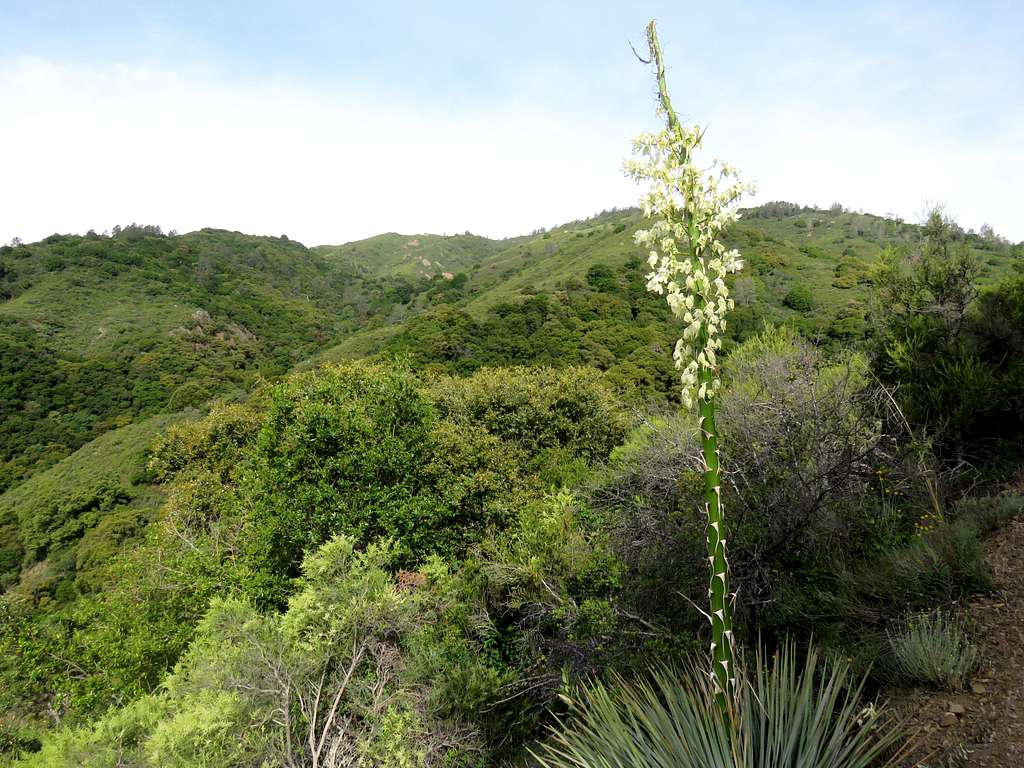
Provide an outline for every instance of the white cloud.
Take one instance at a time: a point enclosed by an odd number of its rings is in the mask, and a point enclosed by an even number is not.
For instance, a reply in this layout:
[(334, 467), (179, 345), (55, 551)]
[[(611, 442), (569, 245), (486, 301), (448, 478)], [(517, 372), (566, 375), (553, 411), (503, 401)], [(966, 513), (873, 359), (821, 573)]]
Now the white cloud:
[(285, 234), (308, 243), (339, 242), (394, 230), (411, 233), (471, 231), (494, 235), (515, 234), (580, 216), (632, 199), (633, 193), (619, 171), (626, 129), (606, 124), (587, 124), (582, 117), (508, 108), (467, 116), (397, 104), (378, 104), (357, 93), (317, 94), (276, 82), (239, 88), (187, 81), (166, 73), (120, 68), (102, 72), (76, 69), (31, 59), (0, 71), (0, 142), (5, 183), (0, 186), (0, 243), (16, 235), (27, 241), (58, 231), (83, 231), (136, 220), (185, 231), (209, 225), (262, 234)]
[[(57, 232), (81, 232), (136, 221), (184, 231), (209, 226), (260, 234), (286, 234), (309, 244), (341, 242), (391, 230), (407, 233), (472, 231), (493, 236), (514, 235), (634, 201), (637, 192), (619, 172), (631, 135), (655, 120), (646, 101), (645, 112), (614, 117), (554, 112), (517, 102), (472, 113), (447, 111), (443, 105), (404, 104), (357, 90), (321, 93), (278, 81), (243, 86), (179, 77), (173, 73), (126, 67), (89, 69), (24, 58), (0, 67), (0, 243), (17, 235), (27, 242)], [(710, 118), (709, 144), (760, 184), (760, 198), (828, 204), (834, 201), (880, 213), (892, 210), (912, 220), (927, 199), (944, 201), (965, 227), (988, 222), (1011, 239), (1024, 239), (1011, 184), (1024, 176), (1024, 136), (1002, 136), (985, 146), (957, 147), (941, 137), (913, 136), (867, 115), (826, 113), (801, 103), (754, 114), (752, 108), (724, 107)]]
[(966, 228), (976, 228), (987, 222), (999, 233), (1015, 241), (1024, 240), (1024, 220), (1015, 186), (1024, 176), (1024, 129), (1017, 127), (1010, 133), (989, 136), (983, 144), (962, 144), (937, 129), (881, 121), (874, 115), (852, 109), (840, 113), (826, 112), (807, 104), (792, 104), (755, 117), (738, 111), (720, 120), (722, 139), (728, 146), (720, 150), (742, 168), (756, 171), (760, 201), (777, 199), (824, 205), (839, 201), (849, 208), (880, 214), (895, 212), (909, 221), (918, 221), (927, 203), (941, 203)]

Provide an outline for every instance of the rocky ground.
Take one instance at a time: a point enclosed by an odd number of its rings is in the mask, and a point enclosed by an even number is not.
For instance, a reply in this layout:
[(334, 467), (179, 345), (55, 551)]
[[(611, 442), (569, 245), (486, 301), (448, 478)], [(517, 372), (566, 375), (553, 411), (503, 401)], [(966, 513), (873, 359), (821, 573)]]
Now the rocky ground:
[(957, 693), (921, 693), (900, 698), (895, 702), (897, 710), (908, 718), (908, 728), (917, 733), (917, 742), (906, 765), (918, 768), (1009, 768), (1024, 767), (1024, 519), (1018, 519), (995, 533), (987, 544), (987, 554), (994, 572), (997, 593), (976, 599), (966, 609), (978, 633), (981, 661), (968, 690)]

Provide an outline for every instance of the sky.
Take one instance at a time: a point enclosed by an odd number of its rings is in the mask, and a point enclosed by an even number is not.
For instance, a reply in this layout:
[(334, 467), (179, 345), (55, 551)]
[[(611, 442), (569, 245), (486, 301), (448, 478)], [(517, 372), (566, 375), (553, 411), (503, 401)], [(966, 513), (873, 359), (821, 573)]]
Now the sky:
[(652, 74), (630, 51), (630, 41), (643, 52), (645, 22), (657, 18), (674, 102), (686, 120), (705, 125), (707, 154), (737, 166), (759, 191), (747, 204), (776, 200), (845, 207), (917, 221), (930, 204), (942, 204), (966, 229), (988, 224), (1011, 241), (1024, 241), (1024, 3), (1017, 0), (962, 2), (621, 2), (302, 2), (211, 2), (0, 0), (0, 243), (137, 222), (185, 232), (206, 226), (293, 238), (309, 245), (345, 242), (385, 232), (511, 236), (635, 203), (640, 191), (621, 172), (633, 135), (658, 128)]

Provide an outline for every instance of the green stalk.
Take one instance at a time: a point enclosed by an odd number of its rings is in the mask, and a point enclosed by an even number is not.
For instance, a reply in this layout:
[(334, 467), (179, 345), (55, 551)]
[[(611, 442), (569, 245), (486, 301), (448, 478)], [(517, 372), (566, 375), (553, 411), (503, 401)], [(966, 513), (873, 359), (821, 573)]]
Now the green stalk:
[[(735, 674), (731, 607), (728, 583), (728, 565), (726, 557), (726, 525), (721, 497), (721, 484), (717, 427), (715, 420), (715, 404), (712, 398), (705, 397), (698, 400), (699, 423), (704, 470), (704, 496), (708, 525), (706, 533), (710, 576), (709, 594), (712, 635), (712, 657), (713, 673), (717, 682), (716, 700), (724, 714), (728, 714)], [(713, 374), (710, 369), (704, 368), (699, 374), (699, 382), (710, 388)]]
[[(735, 657), (733, 644), (732, 615), (728, 581), (728, 565), (726, 555), (726, 525), (721, 497), (721, 483), (718, 440), (713, 393), (714, 370), (707, 366), (700, 366), (697, 380), (706, 394), (698, 399), (699, 424), (704, 474), (704, 498), (708, 524), (706, 532), (708, 559), (710, 570), (709, 596), (712, 637), (711, 655), (712, 675), (716, 683), (716, 701), (724, 716), (730, 717), (735, 676)], [(671, 103), (667, 86), (663, 56), (653, 19), (646, 28), (651, 60), (655, 66), (660, 103), (665, 113), (669, 130), (677, 134), (681, 132), (680, 123)], [(689, 221), (690, 257), (696, 259), (697, 246), (695, 221)], [(709, 335), (705, 328), (701, 333), (698, 349), (704, 348)], [(690, 161), (684, 148), (681, 163)]]

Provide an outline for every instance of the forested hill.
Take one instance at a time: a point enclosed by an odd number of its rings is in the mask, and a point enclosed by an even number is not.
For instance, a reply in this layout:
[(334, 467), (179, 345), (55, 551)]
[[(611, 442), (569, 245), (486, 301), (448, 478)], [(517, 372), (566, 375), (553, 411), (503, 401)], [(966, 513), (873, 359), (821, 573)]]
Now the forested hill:
[[(631, 209), (611, 212), (504, 242), (504, 247), (466, 235), (447, 238), (389, 236), (315, 250), (334, 262), (373, 276), (394, 278), (394, 290), (405, 303), (393, 317), (409, 319), (356, 333), (304, 363), (302, 367), (377, 353), (398, 353), (451, 372), (467, 373), (484, 365), (525, 363), (588, 364), (610, 372), (613, 381), (667, 394), (675, 377), (665, 345), (677, 335), (663, 301), (646, 291), (647, 258), (633, 242), (633, 233), (643, 225), (639, 211)], [(749, 210), (729, 232), (727, 243), (741, 249), (746, 266), (732, 286), (738, 309), (730, 316), (731, 338), (739, 341), (768, 324), (789, 323), (820, 344), (855, 344), (869, 331), (872, 267), (886, 248), (906, 254), (920, 246), (922, 227), (893, 219), (847, 211), (837, 205), (826, 211), (778, 201)], [(995, 235), (962, 234), (981, 267), (981, 283), (986, 285), (1012, 269), (1024, 256), (1024, 243), (1014, 246)]]
[(37, 244), (0, 247), (0, 430), (0, 490), (17, 483), (104, 432), (150, 414), (201, 405), (212, 396), (249, 388), (259, 377), (271, 377), (287, 371), (294, 362), (389, 313), (379, 284), (340, 264), (330, 263), (297, 242), (208, 229), (180, 236), (162, 234), (157, 227), (129, 226), (109, 236), (52, 236)]
[[(158, 227), (131, 225), (109, 235), (52, 236), (36, 244), (0, 247), (0, 491), (17, 484), (104, 432), (148, 415), (199, 406), (213, 396), (246, 391), (258, 378), (275, 378), (295, 366), (380, 352), (402, 354), (456, 373), (495, 363), (583, 363), (612, 371), (612, 379), (658, 393), (670, 391), (673, 374), (662, 346), (675, 336), (663, 305), (644, 290), (645, 262), (631, 236), (640, 225), (639, 212), (625, 209), (504, 241), (469, 235), (383, 235), (343, 245), (308, 248), (295, 241), (209, 229), (183, 235), (163, 235)], [(871, 264), (884, 247), (911, 248), (921, 235), (917, 226), (875, 216), (774, 202), (749, 211), (730, 234), (748, 264), (735, 287), (734, 337), (741, 338), (766, 322), (792, 322), (812, 338), (845, 342), (861, 338), (866, 328)], [(988, 278), (1004, 273), (1020, 251), (995, 236), (967, 235)]]

